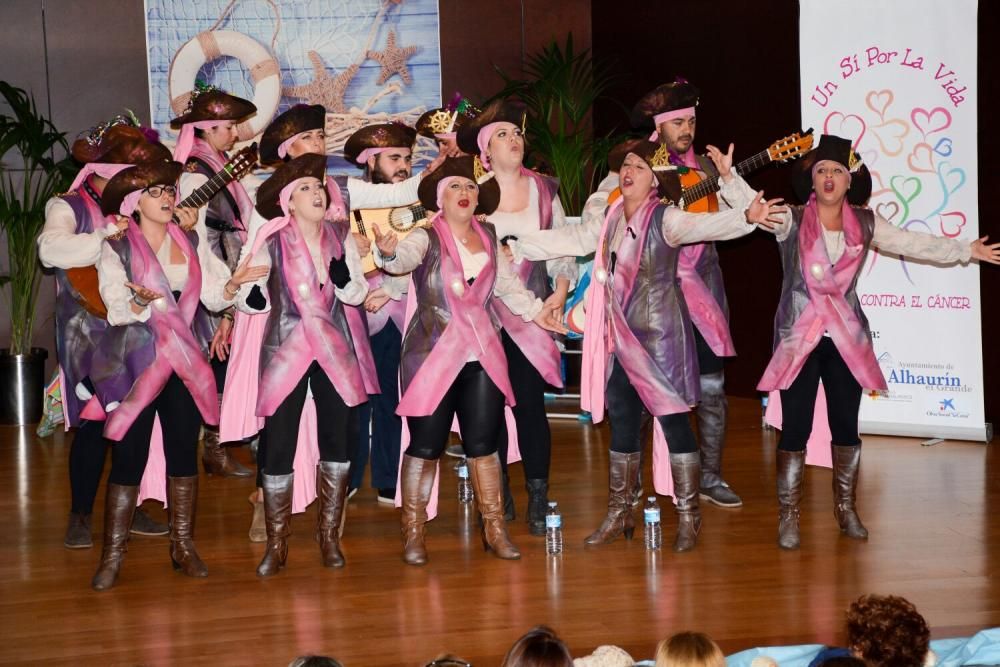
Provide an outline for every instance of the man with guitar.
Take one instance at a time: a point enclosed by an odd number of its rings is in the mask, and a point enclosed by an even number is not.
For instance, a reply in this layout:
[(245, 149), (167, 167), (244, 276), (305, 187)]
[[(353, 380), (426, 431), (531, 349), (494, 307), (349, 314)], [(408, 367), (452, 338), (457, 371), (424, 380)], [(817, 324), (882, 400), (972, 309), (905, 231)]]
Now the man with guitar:
[[(73, 144), (70, 154), (84, 165), (68, 192), (53, 198), (46, 204), (46, 221), (37, 242), (39, 257), (44, 266), (55, 269), (57, 292), (55, 308), (57, 352), (62, 380), (63, 403), (67, 426), (76, 428), (69, 455), (69, 471), (72, 505), (64, 542), (67, 548), (75, 549), (92, 547), (91, 520), (93, 506), (106, 460), (106, 445), (103, 435), (103, 405), (90, 377), (93, 353), (108, 325), (103, 302), (99, 296), (95, 265), (100, 258), (104, 240), (121, 234), (127, 226), (127, 221), (102, 214), (100, 208), (103, 190), (111, 176), (135, 163), (170, 158), (169, 150), (157, 142), (151, 142), (132, 116), (120, 115), (93, 128)], [(131, 530), (134, 534), (167, 535), (167, 526), (154, 521), (137, 507)]]
[[(192, 92), (186, 113), (170, 121), (171, 127), (180, 130), (173, 158), (186, 166), (179, 183), (182, 200), (201, 188), (221, 180), (229, 160), (228, 153), (238, 140), (237, 125), (257, 112), (252, 102), (200, 84)], [(252, 200), (239, 180), (231, 180), (215, 192), (200, 211), (196, 227), (203, 242), (208, 243), (214, 254), (226, 263), (231, 272), (236, 269), (242, 247), (247, 239), (247, 230), (253, 207)], [(202, 462), (207, 473), (228, 477), (248, 477), (253, 473), (232, 457), (220, 441), (218, 428), (205, 425)], [(225, 382), (227, 348), (233, 317), (232, 308), (212, 318), (217, 327), (209, 348), (220, 400)]]

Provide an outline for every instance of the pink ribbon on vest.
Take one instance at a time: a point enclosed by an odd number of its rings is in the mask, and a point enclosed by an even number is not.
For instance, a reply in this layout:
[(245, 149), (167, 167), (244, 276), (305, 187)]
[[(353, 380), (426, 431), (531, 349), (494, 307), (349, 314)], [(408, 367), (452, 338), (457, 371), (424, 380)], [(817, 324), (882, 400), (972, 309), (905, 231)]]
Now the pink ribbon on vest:
[(154, 334), (156, 354), (153, 363), (142, 372), (121, 404), (109, 414), (105, 428), (105, 437), (117, 441), (122, 439), (140, 412), (153, 402), (163, 388), (172, 373), (176, 373), (186, 386), (206, 423), (212, 425), (219, 424), (219, 410), (214, 376), (203, 351), (192, 335), (191, 327), (200, 299), (202, 274), (197, 255), (186, 235), (177, 225), (167, 225), (167, 232), (188, 259), (188, 280), (179, 302), (175, 301), (167, 279), (154, 253), (134, 220), (130, 219), (126, 235), (131, 247), (131, 280), (165, 295), (150, 305), (150, 317), (146, 324)]
[(397, 412), (400, 416), (424, 416), (432, 414), (466, 362), (469, 351), (480, 362), (490, 378), (505, 396), (507, 405), (513, 406), (515, 402), (508, 375), (506, 359), (501, 342), (486, 307), (492, 297), (496, 276), (495, 248), (486, 232), (473, 216), (472, 225), (488, 255), (488, 261), (471, 286), (465, 282), (461, 259), (449, 226), (439, 211), (432, 220), (432, 231), (437, 234), (441, 248), (440, 274), (451, 318), (440, 337), (412, 379), (401, 397)]
[(706, 342), (716, 355), (722, 357), (736, 356), (736, 352), (725, 313), (697, 270), (697, 266), (706, 244), (690, 244), (680, 248), (677, 274), (681, 281), (681, 290), (687, 304), (692, 323), (704, 337)]
[[(330, 312), (336, 298), (334, 281), (328, 280), (320, 293), (318, 279), (308, 247), (293, 216), (274, 219), (258, 233), (251, 255), (255, 254), (267, 236), (277, 232), (282, 250), (282, 271), (289, 293), (301, 319), (266, 367), (262, 369), (257, 414), (264, 417), (270, 416), (296, 385), (314, 360), (318, 362), (348, 407), (367, 402), (365, 383), (352, 345), (335, 326)], [(326, 224), (322, 226), (320, 239), (323, 259), (343, 255), (343, 246)]]
[[(521, 317), (514, 314), (498, 297), (494, 297), (494, 310), (502, 326), (547, 383), (556, 387), (562, 387), (561, 355), (555, 342), (549, 333), (533, 322), (525, 322)], [(536, 187), (539, 194), (539, 230), (549, 230), (552, 225), (552, 200), (545, 195), (547, 191), (539, 175), (521, 166), (521, 173), (535, 181)], [(535, 265), (533, 261), (525, 260), (511, 267), (525, 285)]]
[(757, 388), (762, 391), (788, 388), (799, 374), (806, 360), (825, 332), (829, 333), (838, 351), (862, 387), (869, 389), (886, 389), (887, 385), (874, 353), (870, 337), (845, 297), (863, 263), (865, 251), (860, 223), (850, 206), (845, 201), (842, 211), (845, 252), (835, 265), (831, 263), (824, 240), (814, 193), (804, 209), (798, 233), (800, 266), (810, 298), (786, 337), (780, 341)]

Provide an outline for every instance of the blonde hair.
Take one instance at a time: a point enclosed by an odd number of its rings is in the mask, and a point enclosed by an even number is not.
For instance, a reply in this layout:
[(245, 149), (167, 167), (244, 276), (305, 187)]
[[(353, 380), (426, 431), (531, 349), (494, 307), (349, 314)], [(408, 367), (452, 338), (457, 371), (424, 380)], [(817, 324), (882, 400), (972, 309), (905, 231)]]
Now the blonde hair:
[(718, 645), (705, 634), (696, 632), (680, 632), (660, 642), (657, 648), (655, 663), (656, 667), (726, 667), (725, 656)]

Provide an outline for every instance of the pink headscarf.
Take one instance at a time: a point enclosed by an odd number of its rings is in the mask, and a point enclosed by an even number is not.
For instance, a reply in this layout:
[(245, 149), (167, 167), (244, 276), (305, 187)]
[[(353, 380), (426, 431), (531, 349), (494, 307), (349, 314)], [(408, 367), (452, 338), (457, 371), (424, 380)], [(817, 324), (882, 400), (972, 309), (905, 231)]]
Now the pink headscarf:
[(695, 115), (695, 107), (689, 107), (678, 109), (661, 113), (653, 116), (654, 130), (648, 140), (655, 142), (659, 141), (658, 126), (663, 123), (676, 118)]
[(76, 177), (68, 190), (70, 192), (77, 190), (89, 175), (93, 174), (106, 179), (110, 179), (119, 172), (134, 165), (126, 163), (106, 163), (94, 162), (85, 164)]
[(372, 148), (367, 148), (360, 153), (356, 159), (357, 164), (364, 165), (367, 163), (368, 159), (386, 151), (391, 150), (392, 147), (382, 147), (380, 148), (374, 147)]
[(456, 176), (449, 176), (442, 179), (438, 184), (436, 188), (436, 203), (439, 211), (442, 211), (442, 198), (444, 190), (450, 183), (464, 177)]
[(485, 169), (489, 170), (491, 167), (486, 152), (488, 145), (493, 133), (500, 125), (509, 124), (503, 121), (489, 123), (481, 128), (477, 136), (477, 144), (480, 150), (480, 159)]
[(208, 129), (218, 125), (225, 121), (219, 120), (205, 120), (186, 123), (182, 126), (174, 151), (174, 159), (182, 164), (186, 163), (194, 144), (195, 135), (194, 133), (195, 129)]
[[(129, 193), (129, 194), (124, 197), (119, 209), (120, 214), (127, 217), (132, 215), (135, 210), (142, 195), (146, 188), (142, 188)], [(179, 200), (180, 194), (175, 185), (175, 205)]]

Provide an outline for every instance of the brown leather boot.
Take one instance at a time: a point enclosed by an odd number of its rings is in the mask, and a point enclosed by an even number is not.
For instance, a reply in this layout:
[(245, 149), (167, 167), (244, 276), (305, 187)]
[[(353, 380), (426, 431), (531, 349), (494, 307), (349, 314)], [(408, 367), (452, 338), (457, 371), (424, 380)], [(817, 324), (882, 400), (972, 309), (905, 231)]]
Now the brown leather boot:
[(403, 562), (412, 565), (425, 565), (428, 559), (425, 544), (425, 526), (427, 519), (427, 506), (429, 502), (437, 467), (437, 461), (427, 460), (404, 454), (400, 476), (402, 505), (401, 530), (404, 543)]
[(610, 543), (620, 535), (624, 534), (627, 539), (632, 539), (635, 527), (632, 506), (635, 490), (639, 483), (639, 473), (641, 458), (641, 452), (625, 453), (611, 451), (609, 465), (609, 495), (607, 515), (598, 529), (584, 540), (586, 545), (597, 545)]
[(502, 474), (498, 453), (492, 455), (467, 459), (476, 502), (483, 519), (482, 534), (484, 549), (493, 552), (498, 558), (512, 560), (519, 559), (521, 554), (511, 541), (507, 532), (503, 506)]
[(258, 576), (265, 577), (275, 575), (286, 563), (288, 549), (287, 540), (291, 533), (290, 526), (293, 485), (293, 473), (283, 475), (262, 475), (263, 481), (264, 501), (267, 542), (265, 554), (257, 569)]
[(139, 486), (126, 486), (110, 483), (107, 485), (103, 535), (103, 548), (99, 566), (92, 580), (92, 587), (98, 591), (108, 590), (116, 584), (127, 544), (129, 531), (137, 501)]
[(777, 485), (777, 492), (780, 509), (779, 514), (778, 541), (780, 548), (792, 550), (798, 549), (800, 545), (799, 525), (801, 490), (805, 459), (805, 451), (787, 451), (779, 449), (776, 453)]
[(205, 425), (204, 430), (202, 462), (206, 473), (212, 475), (241, 478), (252, 476), (252, 471), (233, 458), (226, 447), (219, 442), (219, 433), (217, 427)]
[(860, 465), (861, 445), (849, 446), (832, 445), (833, 455), (833, 479), (834, 513), (842, 532), (853, 539), (868, 540), (868, 532), (862, 523), (856, 511), (856, 489)]
[(253, 508), (252, 522), (248, 534), (250, 542), (259, 543), (266, 542), (267, 538), (263, 500), (258, 498), (258, 491), (256, 488), (247, 499)]
[(350, 462), (337, 462), (319, 461), (317, 476), (317, 486), (320, 503), (318, 517), (320, 540), (320, 550), (324, 567), (344, 567), (345, 560), (340, 548), (340, 538), (346, 500), (350, 469)]
[(696, 546), (697, 538), (701, 525), (701, 519), (699, 501), (699, 491), (701, 475), (701, 461), (699, 452), (671, 453), (669, 457), (674, 488), (675, 510), (678, 516), (678, 525), (673, 548), (675, 552), (689, 551)]
[(187, 477), (168, 477), (168, 507), (170, 531), (170, 555), (173, 568), (189, 577), (208, 577), (208, 569), (196, 551), (193, 539), (198, 489), (198, 475)]

